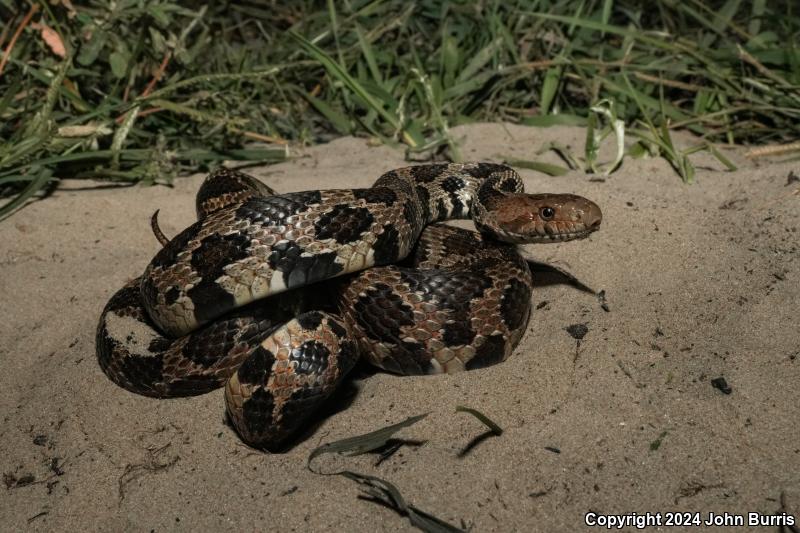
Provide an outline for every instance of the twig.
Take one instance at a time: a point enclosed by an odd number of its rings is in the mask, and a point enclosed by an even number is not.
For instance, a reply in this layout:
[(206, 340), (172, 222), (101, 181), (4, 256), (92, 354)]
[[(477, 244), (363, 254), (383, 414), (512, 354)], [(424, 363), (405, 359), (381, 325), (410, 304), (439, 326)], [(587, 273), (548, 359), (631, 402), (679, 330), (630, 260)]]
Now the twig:
[(287, 145), (288, 141), (283, 138), (265, 135), (250, 131), (243, 131), (242, 134), (245, 137), (256, 140), (260, 141), (282, 145)]
[(141, 96), (144, 97), (148, 96), (151, 93), (155, 86), (162, 77), (171, 58), (171, 52), (168, 51), (165, 55), (157, 71), (151, 80), (146, 87)]
[(745, 50), (742, 46), (737, 44), (740, 59), (754, 67), (759, 72), (766, 77), (784, 86), (789, 86), (790, 84), (783, 78), (779, 75), (775, 74)]
[[(142, 93), (140, 97), (145, 97), (149, 95), (163, 76), (171, 58), (171, 52), (167, 51), (158, 69)], [(115, 122), (120, 125), (124, 120), (127, 113), (126, 113), (117, 117)], [(127, 88), (123, 99), (127, 99), (128, 93)], [(158, 111), (159, 109), (147, 110), (151, 113)], [(144, 115), (144, 112), (140, 112), (139, 116)]]
[(646, 81), (664, 85), (675, 88), (692, 92), (698, 92), (703, 89), (703, 87), (674, 80), (670, 80), (646, 74), (641, 72), (636, 71), (632, 74), (637, 78)]
[(752, 158), (762, 157), (772, 155), (777, 155), (800, 150), (800, 141), (782, 145), (771, 145), (759, 147), (751, 150), (745, 153), (745, 157)]
[(165, 109), (161, 107), (153, 107), (148, 109), (147, 109), (139, 113), (139, 117), (147, 116), (147, 115), (162, 111)]
[(39, 5), (34, 3), (18, 27), (5, 50), (2, 60), (0, 60), (0, 74), (1, 76), (12, 50), (25, 27), (29, 24), (33, 16), (39, 9)]

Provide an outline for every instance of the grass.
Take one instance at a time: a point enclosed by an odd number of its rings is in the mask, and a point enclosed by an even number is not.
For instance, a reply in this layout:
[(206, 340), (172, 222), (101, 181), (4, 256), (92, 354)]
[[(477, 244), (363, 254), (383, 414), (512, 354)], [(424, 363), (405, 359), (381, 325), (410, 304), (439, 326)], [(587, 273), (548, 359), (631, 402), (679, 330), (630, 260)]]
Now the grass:
[[(605, 174), (620, 165), (618, 160), (602, 164), (596, 162), (596, 143), (606, 135), (626, 132), (638, 142), (622, 155), (659, 155), (667, 158), (686, 182), (694, 176), (688, 155), (702, 148), (720, 156), (717, 144), (780, 144), (798, 140), (800, 127), (800, 52), (796, 47), (800, 23), (794, 2), (673, 0), (646, 2), (540, 0), (424, 1), (376, 0), (211, 3), (198, 10), (197, 4), (175, 0), (62, 2), (0, 0), (0, 65), (0, 195), (8, 200), (0, 208), (1, 219), (64, 177), (169, 184), (178, 174), (210, 168), (224, 160), (260, 163), (285, 160), (291, 145), (322, 142), (340, 135), (363, 135), (406, 148), (415, 157), (462, 158), (450, 127), (475, 121), (506, 121), (537, 127), (555, 124), (588, 125), (586, 152), (581, 163), (561, 149), (560, 154), (585, 170)], [(670, 138), (674, 130), (687, 130), (698, 136), (698, 144), (680, 152)]]

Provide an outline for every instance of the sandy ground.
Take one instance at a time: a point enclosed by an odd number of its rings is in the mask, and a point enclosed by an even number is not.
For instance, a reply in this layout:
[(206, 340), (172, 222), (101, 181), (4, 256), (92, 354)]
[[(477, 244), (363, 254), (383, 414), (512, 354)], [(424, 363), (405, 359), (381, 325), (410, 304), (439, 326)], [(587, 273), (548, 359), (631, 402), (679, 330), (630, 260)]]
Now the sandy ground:
[[(595, 200), (605, 212), (603, 228), (586, 241), (528, 247), (538, 258), (568, 269), (587, 285), (607, 291), (608, 313), (596, 297), (552, 276), (541, 277), (534, 295), (535, 312), (522, 343), (504, 365), (458, 375), (404, 378), (380, 373), (359, 376), (329, 415), (287, 454), (268, 455), (246, 448), (224, 422), (222, 391), (199, 397), (160, 401), (136, 396), (111, 384), (96, 364), (93, 333), (105, 300), (127, 280), (140, 274), (158, 247), (147, 222), (158, 207), (164, 232), (172, 235), (193, 221), (193, 196), (203, 176), (179, 180), (174, 187), (91, 188), (73, 181), (0, 224), (0, 288), (2, 292), (0, 406), (1, 530), (202, 531), (391, 531), (412, 529), (405, 518), (360, 497), (357, 484), (340, 476), (319, 476), (306, 469), (306, 457), (320, 443), (364, 433), (426, 411), (431, 415), (400, 435), (425, 444), (405, 447), (376, 466), (376, 456), (318, 458), (314, 465), (326, 471), (345, 468), (391, 480), (415, 506), (472, 531), (571, 531), (583, 526), (585, 513), (613, 514), (681, 511), (773, 514), (785, 507), (800, 520), (800, 338), (800, 195), (789, 164), (752, 164), (733, 151), (742, 170), (724, 173), (713, 159), (697, 154), (697, 185), (685, 186), (663, 160), (626, 160), (622, 169), (603, 182), (576, 172), (558, 179), (522, 169), (528, 191), (575, 192)], [(383, 171), (405, 165), (401, 151), (369, 145), (364, 139), (342, 139), (310, 149), (289, 163), (251, 171), (279, 191), (367, 186)], [(457, 129), (467, 159), (533, 158), (544, 142), (555, 139), (582, 150), (583, 130), (476, 125)], [(454, 410), (458, 404), (480, 409), (506, 430), (500, 437), (480, 438), (486, 429), (477, 419)], [(589, 331), (579, 344), (564, 328), (584, 323)], [(724, 395), (711, 382), (723, 376), (732, 392)]]

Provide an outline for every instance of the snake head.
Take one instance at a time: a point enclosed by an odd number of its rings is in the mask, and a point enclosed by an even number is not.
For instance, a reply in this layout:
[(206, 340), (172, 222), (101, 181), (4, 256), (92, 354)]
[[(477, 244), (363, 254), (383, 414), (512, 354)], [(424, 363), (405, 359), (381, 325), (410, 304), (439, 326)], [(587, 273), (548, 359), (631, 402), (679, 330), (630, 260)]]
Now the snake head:
[(583, 238), (599, 228), (602, 220), (602, 212), (597, 204), (580, 196), (569, 194), (509, 194), (492, 198), (484, 215), (476, 225), (483, 234), (504, 242), (521, 243), (557, 242)]

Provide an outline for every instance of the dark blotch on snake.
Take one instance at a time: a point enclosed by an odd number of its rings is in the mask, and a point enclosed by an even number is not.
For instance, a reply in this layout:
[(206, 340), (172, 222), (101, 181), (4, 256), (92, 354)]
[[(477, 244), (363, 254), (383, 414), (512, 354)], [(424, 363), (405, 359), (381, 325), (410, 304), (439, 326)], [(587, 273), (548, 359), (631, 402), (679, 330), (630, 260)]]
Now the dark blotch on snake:
[(492, 209), (493, 202), (503, 197), (504, 192), (521, 192), (523, 187), (520, 179), (514, 176), (500, 175), (495, 175), (485, 180), (478, 190), (477, 198), (480, 203), (484, 204), (487, 208)]
[(274, 269), (284, 273), (284, 284), (289, 288), (303, 286), (317, 281), (334, 277), (344, 269), (343, 265), (334, 262), (337, 256), (336, 252), (331, 252), (308, 256), (302, 256), (303, 249), (292, 241), (282, 241), (272, 246), (272, 252), (268, 258), (269, 265)]
[(119, 374), (123, 375), (131, 384), (151, 384), (156, 385), (163, 382), (163, 358), (160, 356), (154, 357), (129, 354), (130, 355), (122, 360)]
[(257, 436), (264, 436), (265, 432), (271, 428), (273, 421), (274, 397), (262, 387), (258, 387), (253, 392), (249, 399), (243, 403), (242, 408), (243, 421), (248, 432)]
[(334, 277), (343, 271), (344, 266), (335, 262), (337, 255), (335, 252), (329, 252), (310, 257), (300, 257), (294, 270), (284, 276), (287, 287), (292, 288), (312, 283)]
[(510, 178), (503, 178), (500, 182), (499, 189), (506, 192), (518, 192), (520, 188), (518, 180)]
[(399, 265), (408, 268), (415, 268), (421, 263), (428, 260), (431, 256), (431, 251), (430, 247), (425, 245), (420, 238), (414, 246), (411, 253), (404, 259), (397, 263)]
[(464, 180), (456, 176), (449, 176), (442, 181), (441, 186), (444, 191), (448, 193), (448, 196), (452, 205), (450, 216), (455, 217), (463, 217), (467, 215), (466, 205), (462, 201), (458, 194), (458, 192), (463, 190), (466, 184)]
[(449, 193), (455, 193), (462, 190), (465, 185), (465, 181), (457, 176), (449, 176), (443, 180), (441, 184), (442, 189)]
[(502, 362), (505, 354), (505, 342), (501, 334), (488, 336), (481, 346), (477, 348), (474, 357), (466, 363), (465, 368), (468, 370), (478, 369)]
[(465, 230), (449, 233), (443, 240), (442, 244), (446, 248), (449, 255), (464, 256), (469, 256), (481, 246), (481, 242), (478, 234), (474, 232)]
[(416, 192), (419, 199), (419, 205), (421, 206), (422, 212), (423, 223), (427, 223), (432, 221), (432, 213), (430, 209), (430, 194), (427, 188), (423, 186), (419, 185), (416, 188)]
[(431, 355), (428, 353), (424, 344), (417, 342), (402, 341), (392, 350), (392, 354), (389, 358), (392, 362), (395, 368), (390, 371), (405, 375), (421, 375), (429, 373), (431, 365)]
[(469, 211), (468, 207), (454, 192), (450, 197), (452, 208), (450, 215), (452, 217), (459, 218), (463, 218), (467, 216)]
[(388, 224), (383, 226), (383, 231), (379, 234), (373, 246), (375, 265), (381, 265), (391, 263), (397, 260), (400, 252), (399, 247), (399, 231), (392, 225)]
[(415, 180), (420, 183), (428, 183), (433, 181), (441, 175), (448, 165), (446, 164), (431, 164), (415, 167), (412, 169), (412, 175)]
[(445, 323), (443, 327), (443, 339), (446, 344), (451, 347), (465, 345), (472, 342), (476, 334), (476, 332), (469, 327), (469, 323), (463, 320), (456, 320), (456, 321)]
[(337, 337), (341, 339), (345, 337), (347, 333), (346, 329), (336, 320), (328, 319), (328, 325), (333, 332)]
[(165, 299), (165, 305), (171, 305), (176, 302), (181, 293), (179, 288), (173, 285), (164, 293)]
[[(307, 341), (300, 346), (304, 353), (304, 359), (308, 359), (313, 354), (313, 360), (317, 362), (317, 368), (310, 367), (307, 372), (303, 372), (303, 365), (298, 365), (295, 369), (295, 378), (300, 380), (283, 406), (282, 421), (280, 431), (283, 436), (289, 435), (297, 429), (319, 405), (335, 391), (342, 379), (353, 367), (358, 357), (356, 350), (350, 341), (345, 341), (339, 344), (339, 352), (335, 362), (336, 370), (327, 369), (331, 355), (327, 348), (317, 341)], [(297, 374), (303, 375), (307, 373), (311, 375), (312, 379), (302, 378)], [(329, 319), (328, 324), (334, 323)], [(295, 358), (294, 352), (291, 357)]]
[(353, 196), (357, 199), (363, 199), (369, 203), (381, 203), (387, 206), (392, 206), (397, 199), (397, 193), (392, 189), (385, 187), (372, 188), (364, 189), (357, 189), (353, 190)]
[(329, 349), (323, 344), (315, 340), (307, 340), (298, 347), (292, 350), (289, 359), (297, 363), (293, 370), (298, 374), (320, 376), (324, 373), (328, 366), (328, 359), (331, 354)]
[(409, 287), (412, 292), (419, 292), (425, 301), (436, 300), (440, 302), (443, 309), (448, 309), (459, 312), (468, 312), (470, 300), (482, 295), (485, 289), (491, 286), (491, 281), (479, 271), (452, 271), (445, 269), (423, 271), (409, 270), (401, 270), (401, 278)]
[(284, 195), (264, 197), (254, 197), (244, 202), (236, 211), (236, 218), (248, 220), (252, 223), (264, 226), (279, 226), (284, 224), (286, 218), (305, 210), (307, 206), (321, 202), (321, 196), (320, 191), (304, 191), (306, 192), (289, 193)]
[(281, 439), (289, 436), (295, 432), (333, 391), (334, 387), (337, 383), (330, 383), (327, 388), (316, 383), (315, 384), (300, 387), (294, 390), (288, 397), (282, 408), (279, 438)]
[(301, 327), (308, 330), (316, 330), (322, 322), (323, 315), (317, 311), (309, 311), (311, 312), (304, 313), (298, 316), (297, 320)]
[(227, 235), (212, 234), (202, 240), (199, 247), (192, 252), (191, 264), (195, 271), (206, 281), (213, 281), (224, 274), (223, 267), (229, 264), (245, 258), (249, 256), (247, 249), (251, 240), (245, 235), (237, 233)]
[[(348, 340), (344, 340), (339, 343), (339, 358), (337, 362), (337, 365), (340, 370), (342, 376), (349, 372), (355, 364), (359, 357), (359, 354), (353, 341)], [(332, 321), (330, 323), (332, 327), (336, 323)]]
[(190, 335), (186, 344), (183, 349), (183, 355), (197, 365), (207, 369), (215, 365), (228, 356), (229, 352), (236, 342), (236, 334), (240, 332), (244, 333), (243, 329), (234, 330), (225, 322), (213, 322), (201, 330)]
[(268, 258), (268, 263), (271, 268), (286, 273), (291, 272), (302, 252), (304, 250), (293, 241), (288, 241), (284, 240), (277, 243), (272, 246), (271, 252)]
[(237, 375), (239, 382), (243, 384), (260, 385), (265, 385), (272, 368), (275, 361), (275, 357), (273, 353), (262, 346), (257, 346), (237, 371)]
[(441, 220), (448, 216), (449, 211), (445, 202), (444, 198), (439, 198), (436, 207), (435, 220)]
[(414, 325), (413, 309), (396, 294), (390, 286), (382, 283), (377, 283), (365, 291), (352, 305), (356, 322), (363, 332), (371, 339), (396, 343), (400, 335), (400, 327)]
[(386, 182), (386, 181), (393, 182), (397, 180), (399, 176), (397, 170), (399, 169), (395, 169), (386, 172), (382, 175), (379, 178), (373, 185), (372, 187), (375, 188), (379, 186), (379, 184)]
[[(140, 292), (142, 302), (152, 304), (158, 301), (158, 290), (156, 286), (152, 281), (151, 277), (147, 276), (140, 279), (142, 280), (139, 288), (139, 294)], [(110, 301), (109, 305), (111, 305)]]
[(419, 213), (417, 208), (416, 210), (416, 203), (411, 201), (406, 201), (403, 206), (403, 212), (404, 220), (410, 225), (414, 228), (418, 227), (422, 227), (422, 223), (419, 219)]
[(505, 165), (490, 163), (486, 163), (482, 162), (477, 164), (475, 167), (463, 169), (468, 173), (474, 177), (480, 179), (485, 178), (494, 172), (509, 172), (509, 167)]
[(231, 169), (220, 168), (206, 178), (198, 191), (196, 197), (196, 209), (199, 216), (206, 216), (211, 212), (227, 206), (231, 200), (240, 200), (257, 195), (274, 195), (275, 191), (251, 176)]
[(524, 325), (525, 318), (528, 316), (530, 306), (531, 290), (527, 285), (517, 279), (513, 278), (509, 280), (509, 284), (504, 290), (500, 305), (502, 317), (509, 329), (514, 330)]
[(402, 177), (395, 171), (391, 171), (384, 174), (377, 179), (372, 186), (373, 189), (385, 188), (389, 188), (396, 192), (399, 195), (411, 196), (413, 193), (413, 180), (408, 180), (404, 177)]
[(335, 205), (331, 210), (320, 215), (314, 225), (317, 239), (322, 240), (333, 238), (339, 245), (358, 241), (364, 232), (368, 231), (374, 222), (374, 218), (369, 209), (362, 207), (354, 207), (344, 204)]
[(148, 350), (152, 353), (158, 353), (163, 352), (167, 350), (171, 347), (173, 340), (163, 337), (156, 337), (151, 340), (148, 346)]
[(470, 328), (468, 318), (471, 301), (483, 295), (484, 291), (491, 286), (491, 280), (484, 275), (480, 270), (472, 271), (450, 271), (446, 269), (425, 271), (407, 270), (401, 271), (401, 278), (409, 287), (411, 291), (419, 293), (426, 302), (436, 301), (442, 310), (451, 311), (443, 328), (443, 340), (449, 346), (458, 346), (471, 343), (477, 333)]
[(217, 317), (223, 313), (230, 310), (235, 307), (235, 301), (234, 296), (212, 280), (204, 278), (201, 282), (187, 291), (187, 296), (191, 299), (195, 306), (194, 311), (195, 317), (199, 323), (204, 323)]
[[(175, 263), (178, 255), (188, 247), (188, 243), (197, 236), (202, 226), (202, 221), (198, 221), (188, 227), (173, 238), (159, 250), (151, 262), (153, 268), (169, 266)], [(151, 281), (147, 278), (144, 282), (148, 283)]]

